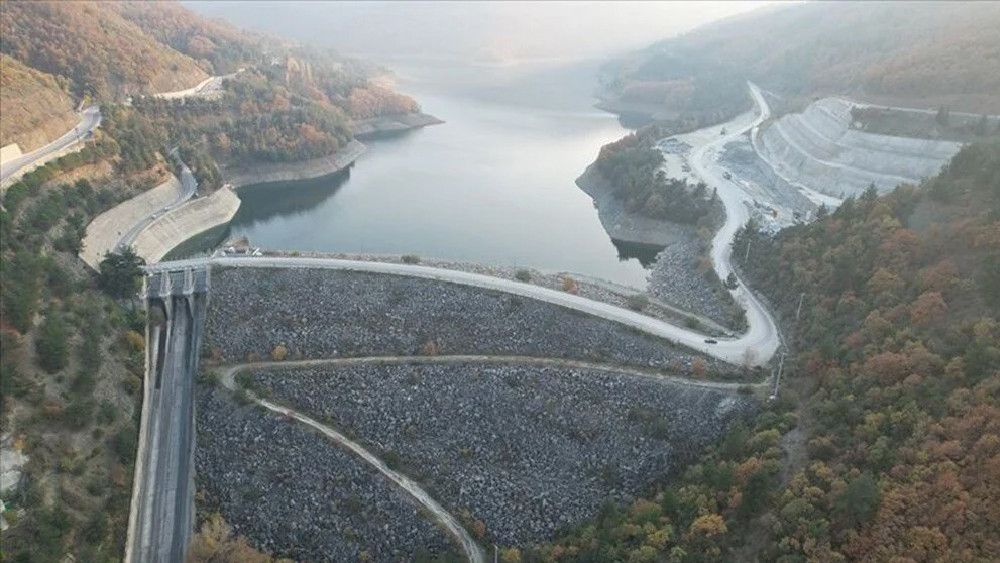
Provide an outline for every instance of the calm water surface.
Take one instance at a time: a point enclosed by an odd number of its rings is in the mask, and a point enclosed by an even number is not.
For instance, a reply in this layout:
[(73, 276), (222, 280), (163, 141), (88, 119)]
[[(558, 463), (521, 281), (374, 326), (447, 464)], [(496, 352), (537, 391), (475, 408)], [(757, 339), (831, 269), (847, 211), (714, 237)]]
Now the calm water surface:
[(570, 271), (644, 288), (646, 273), (637, 259), (623, 259), (601, 226), (590, 198), (573, 183), (595, 156), (601, 145), (627, 134), (614, 116), (592, 109), (596, 63), (552, 63), (506, 66), (409, 65), (392, 62), (400, 78), (399, 88), (417, 97), (424, 110), (448, 122), (386, 139), (364, 141), (370, 147), (349, 172), (321, 180), (241, 190), (243, 205), (232, 227), (232, 235), (247, 235), (254, 245), (271, 248), (368, 253), (415, 254), (426, 257), (532, 267), (552, 271)]

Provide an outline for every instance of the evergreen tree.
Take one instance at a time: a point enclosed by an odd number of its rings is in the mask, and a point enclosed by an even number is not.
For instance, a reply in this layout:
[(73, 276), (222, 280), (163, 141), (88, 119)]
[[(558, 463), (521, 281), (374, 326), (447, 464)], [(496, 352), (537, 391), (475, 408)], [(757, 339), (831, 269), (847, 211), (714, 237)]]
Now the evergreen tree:
[(50, 307), (40, 328), (36, 345), (36, 350), (39, 365), (48, 372), (53, 373), (65, 367), (68, 359), (68, 335), (67, 328), (59, 311), (54, 307)]
[(131, 247), (127, 247), (120, 253), (107, 252), (99, 267), (99, 285), (103, 291), (112, 297), (122, 299), (134, 296), (139, 291), (139, 282), (142, 275), (142, 267), (145, 263), (144, 259), (137, 255)]

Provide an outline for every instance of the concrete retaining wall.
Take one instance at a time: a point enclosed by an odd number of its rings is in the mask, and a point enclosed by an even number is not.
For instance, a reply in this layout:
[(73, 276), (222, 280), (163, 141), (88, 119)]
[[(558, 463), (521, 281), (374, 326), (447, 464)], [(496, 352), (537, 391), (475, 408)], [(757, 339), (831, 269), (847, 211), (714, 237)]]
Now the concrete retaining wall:
[(182, 193), (181, 182), (172, 174), (167, 181), (99, 215), (87, 226), (83, 249), (80, 254), (85, 263), (96, 270), (106, 252), (113, 250), (125, 232), (132, 226), (177, 199)]
[(187, 240), (208, 230), (231, 221), (238, 211), (241, 201), (231, 189), (221, 189), (207, 197), (194, 199), (160, 217), (138, 235), (133, 245), (137, 253), (149, 263), (158, 262), (172, 249)]
[(2, 164), (20, 157), (22, 153), (18, 144), (17, 143), (13, 143), (0, 148), (0, 164)]
[(851, 102), (836, 98), (827, 98), (811, 104), (803, 113), (786, 115), (772, 124), (761, 135), (759, 146), (762, 156), (783, 178), (832, 195), (858, 195), (872, 183), (882, 192), (890, 190), (900, 183), (916, 183), (935, 174), (960, 148), (959, 143), (879, 135), (851, 129)]

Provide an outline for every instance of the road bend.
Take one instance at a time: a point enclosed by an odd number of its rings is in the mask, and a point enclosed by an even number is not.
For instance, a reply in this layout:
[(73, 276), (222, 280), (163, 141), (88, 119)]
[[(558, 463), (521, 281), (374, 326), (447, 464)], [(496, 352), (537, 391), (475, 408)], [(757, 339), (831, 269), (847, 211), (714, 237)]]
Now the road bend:
[(197, 182), (190, 168), (178, 156), (176, 158), (181, 171), (180, 178), (182, 189), (177, 198), (160, 209), (131, 226), (122, 236), (115, 246), (115, 251), (120, 252), (133, 244), (138, 235), (165, 214), (177, 208), (191, 199), (197, 192)]
[(50, 143), (31, 152), (22, 155), (3, 164), (0, 168), (0, 186), (5, 186), (13, 181), (15, 174), (29, 166), (43, 164), (68, 147), (85, 139), (101, 123), (102, 117), (98, 106), (92, 106), (85, 109), (80, 115), (80, 122), (72, 129)]
[[(351, 440), (336, 430), (294, 409), (276, 404), (248, 393), (251, 400), (271, 411), (294, 419), (298, 422), (314, 429), (338, 445), (348, 450), (378, 471), (389, 480), (408, 494), (417, 502), (429, 511), (433, 517), (460, 545), (468, 560), (474, 563), (485, 563), (485, 558), (481, 548), (461, 524), (417, 483), (405, 475), (395, 471), (387, 466), (383, 461), (356, 442)], [(238, 372), (253, 368), (259, 364), (229, 366), (223, 371), (220, 378), (222, 385), (232, 390), (236, 389), (235, 376)], [(270, 367), (280, 367), (274, 363)]]

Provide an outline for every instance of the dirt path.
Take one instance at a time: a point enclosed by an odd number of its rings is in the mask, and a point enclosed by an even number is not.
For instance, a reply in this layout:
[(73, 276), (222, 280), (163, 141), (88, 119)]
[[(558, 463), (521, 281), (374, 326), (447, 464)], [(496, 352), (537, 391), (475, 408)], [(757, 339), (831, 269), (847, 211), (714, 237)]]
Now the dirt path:
[[(347, 449), (380, 472), (387, 478), (406, 492), (415, 500), (430, 512), (435, 520), (460, 544), (469, 561), (476, 563), (484, 563), (485, 557), (479, 546), (457, 520), (415, 482), (409, 478), (389, 468), (378, 458), (360, 445), (333, 429), (293, 409), (273, 403), (265, 399), (258, 398), (248, 393), (252, 401), (271, 411), (291, 418), (316, 430), (338, 445)], [(229, 366), (221, 373), (220, 381), (227, 389), (236, 390), (235, 375), (240, 371), (253, 368), (254, 364), (239, 366)]]

